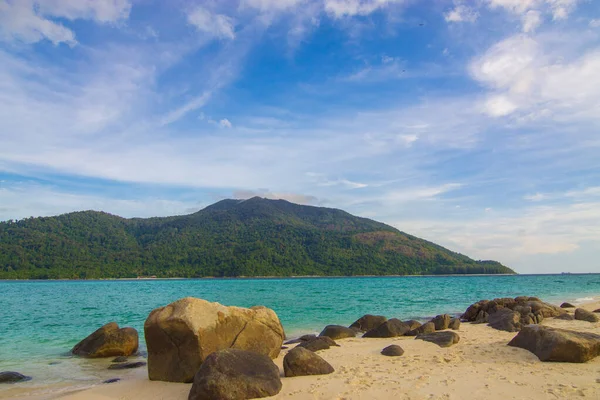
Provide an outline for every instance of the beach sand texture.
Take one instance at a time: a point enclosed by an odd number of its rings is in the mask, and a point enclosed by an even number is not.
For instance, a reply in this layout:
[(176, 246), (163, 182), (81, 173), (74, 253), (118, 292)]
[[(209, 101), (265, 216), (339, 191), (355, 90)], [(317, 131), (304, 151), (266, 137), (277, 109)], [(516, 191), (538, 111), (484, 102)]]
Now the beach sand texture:
[[(478, 325), (463, 323), (458, 332), (461, 338), (459, 343), (449, 348), (441, 348), (434, 344), (408, 337), (385, 339), (350, 338), (337, 340), (341, 346), (318, 352), (336, 369), (332, 375), (282, 378), (283, 388), (273, 399), (451, 399), (577, 399), (581, 398), (600, 399), (600, 357), (583, 364), (555, 363), (543, 363), (533, 354), (523, 349), (506, 346), (516, 334), (493, 329), (484, 324)], [(50, 397), (68, 400), (126, 400), (141, 399), (150, 400), (186, 400), (192, 385), (148, 381), (145, 368), (120, 375), (123, 381), (69, 393), (55, 394)], [(546, 319), (541, 325), (600, 334), (600, 323)], [(34, 395), (22, 393), (16, 387), (0, 393), (0, 398), (38, 399), (49, 398), (47, 394)], [(380, 350), (391, 344), (397, 344), (404, 348), (405, 354), (400, 357), (387, 357), (380, 355)], [(581, 306), (589, 310), (600, 308), (600, 301)], [(287, 349), (275, 361), (283, 373), (282, 361)]]

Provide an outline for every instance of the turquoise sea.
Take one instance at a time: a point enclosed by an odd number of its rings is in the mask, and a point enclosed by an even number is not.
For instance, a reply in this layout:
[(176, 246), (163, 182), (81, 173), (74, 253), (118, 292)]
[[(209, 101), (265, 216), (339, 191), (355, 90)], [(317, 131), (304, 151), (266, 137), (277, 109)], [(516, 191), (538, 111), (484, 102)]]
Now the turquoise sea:
[(537, 296), (548, 302), (559, 303), (563, 301), (582, 302), (600, 298), (600, 274), (566, 274), (562, 275), (472, 276), (313, 278), (261, 279), (136, 280), (110, 281), (0, 281), (0, 371), (14, 370), (34, 377), (33, 381), (21, 384), (32, 386), (63, 383), (94, 384), (115, 374), (106, 372), (106, 360), (85, 360), (70, 357), (68, 353), (74, 344), (105, 323), (115, 321), (122, 326), (134, 326), (141, 334), (141, 350), (145, 349), (143, 338), (143, 324), (151, 310), (183, 297), (192, 296), (235, 306), (265, 305), (275, 310), (281, 319), (288, 337), (319, 331), (327, 324), (348, 325), (365, 313), (379, 314), (404, 319), (422, 319), (442, 313), (460, 314), (472, 303), (481, 299), (525, 295)]

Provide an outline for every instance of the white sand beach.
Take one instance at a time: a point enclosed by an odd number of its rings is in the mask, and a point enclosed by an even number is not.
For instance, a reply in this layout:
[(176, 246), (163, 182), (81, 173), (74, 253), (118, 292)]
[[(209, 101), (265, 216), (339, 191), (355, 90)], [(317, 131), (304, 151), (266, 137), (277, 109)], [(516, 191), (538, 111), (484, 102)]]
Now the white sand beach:
[[(460, 343), (448, 348), (441, 348), (434, 344), (408, 337), (377, 339), (350, 338), (338, 340), (339, 346), (318, 353), (336, 369), (331, 375), (282, 378), (283, 388), (274, 399), (446, 399), (559, 399), (600, 398), (600, 357), (583, 364), (541, 362), (535, 355), (523, 349), (506, 346), (516, 334), (493, 329), (487, 325), (463, 323), (458, 332), (461, 338)], [(36, 399), (57, 398), (68, 400), (186, 400), (192, 385), (148, 381), (145, 368), (121, 374), (122, 382), (99, 385), (85, 390), (51, 395), (24, 393), (16, 387), (0, 393), (0, 398)], [(567, 321), (548, 318), (541, 324), (554, 327), (600, 334), (600, 324), (581, 321)], [(391, 344), (399, 344), (406, 352), (402, 357), (387, 357), (380, 355), (380, 350)], [(600, 308), (600, 302), (592, 302), (581, 306), (589, 310)], [(282, 362), (286, 349), (275, 361), (283, 373)]]

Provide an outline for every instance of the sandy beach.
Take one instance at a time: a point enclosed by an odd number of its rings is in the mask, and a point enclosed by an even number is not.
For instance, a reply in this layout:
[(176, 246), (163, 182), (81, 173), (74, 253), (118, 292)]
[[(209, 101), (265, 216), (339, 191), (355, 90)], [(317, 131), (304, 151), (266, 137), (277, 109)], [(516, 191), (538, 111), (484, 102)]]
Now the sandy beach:
[[(318, 353), (336, 369), (332, 375), (282, 378), (283, 388), (274, 399), (463, 399), (549, 399), (600, 398), (600, 357), (584, 364), (554, 363), (543, 363), (533, 354), (523, 349), (508, 347), (507, 343), (517, 334), (493, 329), (484, 324), (462, 323), (459, 332), (461, 339), (459, 343), (449, 348), (441, 348), (434, 344), (408, 337), (377, 339), (350, 338), (338, 340), (339, 346)], [(36, 394), (25, 393), (17, 387), (0, 392), (0, 398), (38, 399), (57, 398), (68, 400), (123, 400), (144, 399), (148, 400), (187, 399), (191, 385), (148, 381), (145, 368), (121, 374), (121, 382), (96, 386), (85, 390), (49, 395), (40, 391)], [(548, 318), (541, 323), (548, 326), (600, 334), (600, 324), (581, 321), (567, 321)], [(380, 350), (391, 344), (399, 344), (406, 352), (402, 357), (387, 357), (380, 355)], [(600, 300), (582, 305), (586, 310), (600, 309)], [(283, 373), (282, 362), (286, 349), (275, 361)]]

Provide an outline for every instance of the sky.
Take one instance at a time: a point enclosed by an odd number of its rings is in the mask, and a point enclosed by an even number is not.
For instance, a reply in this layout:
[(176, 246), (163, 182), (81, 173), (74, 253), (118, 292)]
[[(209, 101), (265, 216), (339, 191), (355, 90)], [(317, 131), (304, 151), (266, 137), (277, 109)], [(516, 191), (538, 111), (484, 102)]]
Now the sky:
[(131, 218), (192, 213), (223, 198), (275, 197), (303, 204), (340, 208), (356, 215), (372, 218), (477, 259), (495, 259), (521, 273), (600, 272), (600, 1), (594, 0), (305, 0), (0, 0), (0, 221), (94, 209)]

